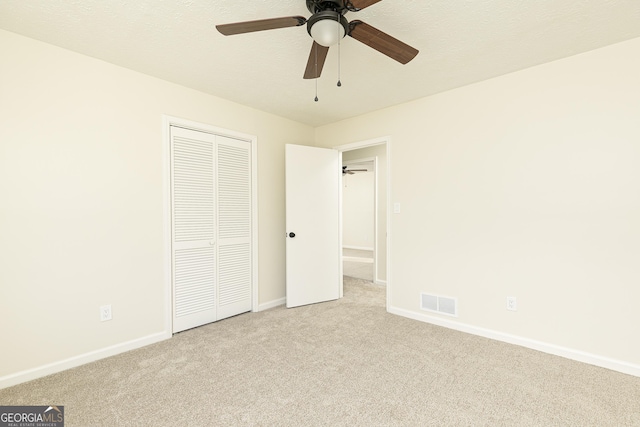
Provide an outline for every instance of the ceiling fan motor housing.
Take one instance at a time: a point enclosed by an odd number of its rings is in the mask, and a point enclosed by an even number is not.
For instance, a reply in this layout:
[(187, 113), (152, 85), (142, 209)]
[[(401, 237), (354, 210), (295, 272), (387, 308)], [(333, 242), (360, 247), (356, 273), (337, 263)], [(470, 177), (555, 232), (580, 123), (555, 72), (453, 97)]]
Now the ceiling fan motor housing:
[(328, 10), (338, 12), (343, 15), (348, 11), (343, 0), (306, 0), (307, 7), (309, 11), (313, 14), (324, 11)]

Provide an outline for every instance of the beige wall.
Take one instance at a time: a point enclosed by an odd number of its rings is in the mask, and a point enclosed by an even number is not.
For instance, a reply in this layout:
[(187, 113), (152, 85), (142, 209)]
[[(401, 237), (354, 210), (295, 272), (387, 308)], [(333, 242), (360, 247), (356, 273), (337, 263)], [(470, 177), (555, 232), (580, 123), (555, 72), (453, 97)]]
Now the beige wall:
[[(259, 223), (259, 299), (262, 304), (284, 297), (284, 143), (313, 144), (313, 128), (7, 32), (0, 30), (0, 198), (0, 324), (3, 347), (0, 357), (0, 382), (11, 375), (163, 333), (165, 317), (162, 114), (179, 117), (258, 137)], [(99, 323), (99, 305), (113, 304), (113, 321)]]
[[(391, 310), (409, 316), (474, 331), (519, 338), (519, 342), (547, 345), (546, 349), (559, 348), (605, 363), (612, 360), (640, 374), (640, 340), (636, 339), (640, 313), (637, 307), (640, 296), (640, 46), (640, 38), (315, 129), (318, 146), (336, 146), (391, 135), (391, 202), (401, 202), (402, 212), (391, 217)], [(428, 317), (418, 308), (421, 291), (459, 298), (459, 318)], [(506, 311), (506, 296), (517, 296), (518, 312)]]

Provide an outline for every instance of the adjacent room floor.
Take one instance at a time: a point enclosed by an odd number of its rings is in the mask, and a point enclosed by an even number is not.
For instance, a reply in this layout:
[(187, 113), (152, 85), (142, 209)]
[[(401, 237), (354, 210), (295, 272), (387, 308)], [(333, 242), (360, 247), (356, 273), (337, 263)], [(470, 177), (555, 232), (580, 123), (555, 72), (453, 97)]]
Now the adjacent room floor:
[(373, 251), (365, 250), (345, 249), (343, 251), (343, 274), (346, 276), (372, 281), (374, 280), (374, 264)]

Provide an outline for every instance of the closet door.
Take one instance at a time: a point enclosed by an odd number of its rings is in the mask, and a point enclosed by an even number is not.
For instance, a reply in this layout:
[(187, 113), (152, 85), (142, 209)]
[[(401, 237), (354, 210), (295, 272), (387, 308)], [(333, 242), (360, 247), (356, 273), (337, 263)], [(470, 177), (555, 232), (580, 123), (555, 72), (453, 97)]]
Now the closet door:
[(172, 263), (173, 281), (173, 333), (178, 332), (252, 310), (252, 260), (252, 231), (251, 146), (249, 142), (171, 126)]
[(173, 294), (173, 332), (175, 333), (217, 320), (216, 275), (216, 255), (215, 154), (216, 148), (214, 135), (171, 126), (172, 250)]
[(218, 320), (251, 310), (251, 274), (252, 270), (251, 245), (252, 210), (251, 201), (251, 147), (250, 143), (217, 135), (217, 162), (216, 166), (217, 176), (218, 257)]

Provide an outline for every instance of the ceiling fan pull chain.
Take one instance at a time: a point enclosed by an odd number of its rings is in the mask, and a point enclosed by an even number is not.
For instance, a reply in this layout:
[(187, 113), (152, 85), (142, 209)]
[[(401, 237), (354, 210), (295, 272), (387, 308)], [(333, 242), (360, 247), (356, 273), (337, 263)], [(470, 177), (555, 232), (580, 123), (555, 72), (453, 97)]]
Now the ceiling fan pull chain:
[(318, 103), (318, 71), (317, 52), (317, 47), (314, 42), (315, 62), (315, 97), (314, 101)]
[[(340, 75), (341, 75), (341, 67), (340, 69), (341, 63), (341, 41), (339, 27), (338, 29), (338, 79), (337, 86), (340, 87), (342, 86)], [(338, 21), (339, 23), (339, 19), (338, 17)]]

